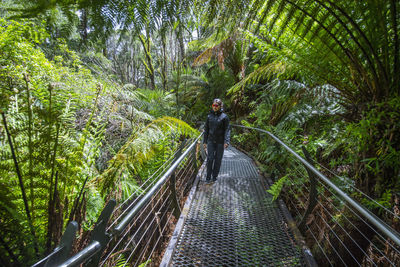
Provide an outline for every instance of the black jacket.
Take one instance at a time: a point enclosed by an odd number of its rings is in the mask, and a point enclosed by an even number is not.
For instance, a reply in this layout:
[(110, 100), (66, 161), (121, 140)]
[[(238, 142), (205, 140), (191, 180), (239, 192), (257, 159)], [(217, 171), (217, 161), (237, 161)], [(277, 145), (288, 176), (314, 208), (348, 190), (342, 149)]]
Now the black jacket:
[(226, 114), (220, 111), (215, 112), (211, 111), (208, 115), (206, 120), (204, 134), (204, 138), (203, 142), (206, 143), (209, 141), (220, 144), (226, 143), (229, 144), (230, 140), (229, 118)]

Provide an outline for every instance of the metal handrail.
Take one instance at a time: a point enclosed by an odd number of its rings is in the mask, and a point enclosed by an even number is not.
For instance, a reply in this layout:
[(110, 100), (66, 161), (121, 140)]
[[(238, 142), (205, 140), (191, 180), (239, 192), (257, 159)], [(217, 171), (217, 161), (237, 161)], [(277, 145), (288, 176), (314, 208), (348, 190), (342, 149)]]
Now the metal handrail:
[(383, 232), (386, 236), (392, 240), (398, 245), (400, 246), (400, 235), (393, 228), (389, 226), (382, 220), (365, 208), (358, 203), (349, 196), (333, 183), (329, 179), (303, 158), (294, 151), (282, 141), (270, 132), (259, 128), (243, 126), (244, 125), (230, 124), (236, 127), (259, 131), (268, 135), (288, 151), (294, 156), (319, 178), (323, 181), (330, 187), (348, 203), (359, 212), (373, 224), (378, 229)]
[(132, 209), (116, 227), (115, 227), (113, 232), (117, 235), (121, 233), (137, 214), (142, 206), (148, 202), (156, 191), (165, 183), (167, 179), (175, 170), (179, 165), (193, 149), (203, 134), (202, 132), (195, 140), (181, 156), (175, 162), (167, 171), (150, 190), (146, 194)]
[[(96, 261), (98, 261), (101, 253), (107, 245), (108, 241), (120, 235), (132, 221), (144, 205), (149, 202), (155, 193), (166, 183), (168, 179), (175, 171), (180, 164), (187, 156), (191, 152), (195, 149), (197, 143), (204, 133), (201, 133), (183, 153), (154, 185), (132, 209), (121, 221), (116, 227), (109, 232), (107, 232), (105, 228), (115, 206), (115, 200), (111, 200), (104, 209), (97, 222), (92, 234), (93, 236), (91, 242), (84, 248), (76, 254), (65, 260), (63, 260), (61, 264), (57, 264), (57, 266), (68, 267), (77, 266), (88, 261), (91, 258), (90, 266), (97, 266)], [(58, 246), (55, 251), (34, 265), (35, 266), (47, 266), (46, 264), (56, 256), (59, 249)], [(72, 247), (72, 243), (68, 246)], [(94, 256), (97, 255), (98, 259)], [(97, 260), (93, 260), (95, 257)]]
[(89, 259), (101, 250), (101, 246), (100, 242), (96, 241), (93, 241), (81, 251), (76, 254), (72, 257), (67, 260), (58, 267), (70, 267), (77, 266), (83, 263)]
[(32, 267), (49, 266), (53, 266), (58, 265), (59, 262), (63, 262), (68, 256), (72, 248), (72, 244), (75, 238), (76, 231), (78, 230), (78, 225), (75, 221), (71, 221), (68, 225), (62, 237), (59, 245), (54, 249), (52, 253), (51, 253), (41, 260), (33, 265)]

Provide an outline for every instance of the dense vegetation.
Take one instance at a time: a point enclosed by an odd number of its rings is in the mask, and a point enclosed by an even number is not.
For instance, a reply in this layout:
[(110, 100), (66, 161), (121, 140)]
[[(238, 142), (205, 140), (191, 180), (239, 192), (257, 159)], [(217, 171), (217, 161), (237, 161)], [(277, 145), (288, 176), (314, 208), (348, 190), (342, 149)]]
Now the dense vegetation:
[[(91, 227), (106, 199), (116, 197), (118, 201), (132, 194), (143, 179), (173, 153), (181, 136), (196, 135), (197, 122), (204, 119), (211, 100), (216, 97), (222, 98), (232, 121), (270, 130), (298, 150), (304, 144), (315, 159), (340, 175), (349, 177), (356, 187), (389, 209), (399, 212), (400, 172), (400, 4), (396, 1), (294, 1), (290, 0), (262, 1), (86, 1), (20, 1), (0, 2), (0, 110), (2, 118), (0, 125), (0, 264), (5, 266), (15, 263), (33, 263), (56, 245), (68, 221), (77, 220), (84, 231)], [(240, 133), (233, 138), (238, 145), (243, 144), (265, 165), (265, 170), (281, 177), (283, 158), (269, 140), (250, 133)], [(353, 195), (392, 225), (400, 227), (398, 218), (382, 215), (377, 206), (358, 195)], [(78, 198), (81, 187), (85, 193)]]

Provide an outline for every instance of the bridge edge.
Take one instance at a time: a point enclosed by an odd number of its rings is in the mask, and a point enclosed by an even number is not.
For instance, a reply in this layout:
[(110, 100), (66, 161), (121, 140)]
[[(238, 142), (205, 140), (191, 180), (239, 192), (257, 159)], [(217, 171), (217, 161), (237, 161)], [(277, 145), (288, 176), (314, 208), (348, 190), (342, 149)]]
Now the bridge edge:
[(190, 209), (191, 203), (192, 205), (193, 198), (197, 190), (197, 187), (205, 169), (206, 160), (204, 161), (197, 174), (191, 190), (189, 194), (182, 210), (179, 218), (173, 233), (166, 249), (165, 250), (162, 260), (159, 267), (165, 267), (170, 266), (176, 247), (178, 241), (178, 237), (179, 237), (182, 230)]

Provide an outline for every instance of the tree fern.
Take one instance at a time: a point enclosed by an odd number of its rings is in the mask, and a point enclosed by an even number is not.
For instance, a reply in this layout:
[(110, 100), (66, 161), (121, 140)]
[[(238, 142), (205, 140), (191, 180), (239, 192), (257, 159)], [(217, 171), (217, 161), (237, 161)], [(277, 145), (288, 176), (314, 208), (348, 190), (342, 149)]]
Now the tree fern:
[[(11, 118), (9, 122), (10, 134), (15, 147), (18, 163), (21, 169), (21, 175), (27, 188), (27, 197), (32, 216), (33, 227), (40, 238), (40, 249), (39, 253), (43, 253), (45, 248), (50, 249), (58, 240), (63, 227), (63, 212), (70, 210), (76, 190), (82, 182), (84, 174), (93, 175), (93, 161), (95, 157), (104, 133), (104, 123), (97, 117), (84, 127), (85, 142), (80, 142), (79, 137), (82, 133), (77, 131), (76, 124), (76, 112), (94, 99), (97, 89), (92, 76), (84, 69), (73, 70), (61, 64), (48, 61), (40, 50), (28, 39), (24, 39), (12, 29), (22, 32), (27, 31), (26, 26), (11, 22), (7, 24), (1, 24), (2, 29), (0, 39), (1, 46), (5, 49), (0, 57), (0, 61), (7, 66), (7, 70), (1, 68), (0, 75), (10, 82), (17, 89), (8, 94), (6, 84), (1, 83), (1, 92), (2, 98), (1, 109)], [(2, 230), (1, 234), (7, 245), (20, 253), (16, 256), (18, 262), (27, 262), (31, 263), (34, 259), (31, 245), (24, 246), (24, 242), (19, 240), (24, 236), (30, 240), (30, 235), (27, 225), (27, 219), (21, 219), (19, 212), (24, 205), (18, 196), (21, 191), (18, 186), (9, 148), (5, 138), (4, 129), (2, 124), (0, 137), (1, 155), (1, 183), (6, 187), (4, 192), (8, 199), (1, 199), (1, 204), (9, 210), (9, 215), (2, 214)], [(76, 84), (85, 84), (85, 93)], [(5, 191), (16, 193), (13, 197)], [(3, 215), (11, 219), (5, 222)], [(16, 233), (20, 233), (18, 237), (12, 238)], [(10, 181), (6, 185), (3, 181)], [(13, 42), (14, 47), (9, 46)]]
[[(344, 74), (350, 83), (352, 87), (344, 86), (343, 92), (351, 101), (355, 101), (360, 96), (367, 101), (372, 101), (369, 96), (373, 95), (377, 98), (382, 99), (383, 95), (389, 95), (387, 90), (389, 82), (387, 74), (391, 71), (387, 64), (390, 60), (399, 62), (399, 53), (389, 48), (391, 42), (394, 46), (399, 47), (398, 24), (391, 12), (395, 11), (398, 5), (394, 3), (388, 3), (382, 7), (375, 1), (368, 1), (364, 3), (321, 1), (309, 1), (303, 2), (287, 0), (280, 1), (269, 1), (264, 5), (259, 4), (258, 9), (250, 9), (250, 17), (256, 12), (261, 11), (258, 18), (263, 20), (258, 25), (267, 22), (270, 30), (276, 36), (285, 35), (291, 32), (297, 34), (299, 39), (306, 43), (308, 48), (317, 48), (313, 54), (322, 56), (327, 57), (330, 50), (336, 57), (332, 63), (342, 65), (342, 69), (347, 69)], [(278, 44), (291, 47), (294, 55), (303, 54), (304, 49), (295, 49), (291, 43), (283, 40)], [(295, 64), (307, 64), (306, 60), (310, 59), (311, 54), (302, 60), (295, 60)], [(263, 9), (274, 10), (274, 15), (266, 16)], [(335, 86), (341, 90), (343, 84), (335, 82)], [(315, 69), (310, 72), (318, 76), (319, 71)], [(364, 84), (358, 84), (356, 80), (365, 80)], [(379, 31), (384, 38), (376, 37)], [(381, 89), (376, 88), (376, 84), (381, 84)], [(393, 27), (393, 31), (389, 31), (389, 27)], [(240, 14), (235, 18), (240, 20)], [(232, 15), (224, 21), (229, 21)], [(378, 56), (378, 50), (382, 52)], [(390, 39), (389, 35), (395, 38)], [(291, 60), (297, 57), (293, 56)], [(328, 83), (334, 80), (329, 80)]]

